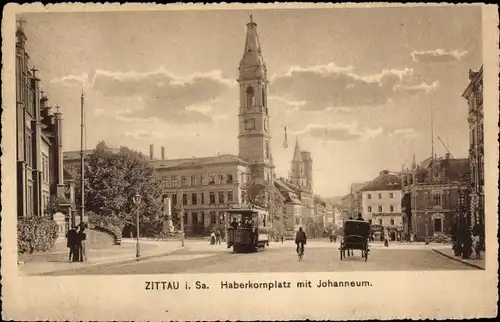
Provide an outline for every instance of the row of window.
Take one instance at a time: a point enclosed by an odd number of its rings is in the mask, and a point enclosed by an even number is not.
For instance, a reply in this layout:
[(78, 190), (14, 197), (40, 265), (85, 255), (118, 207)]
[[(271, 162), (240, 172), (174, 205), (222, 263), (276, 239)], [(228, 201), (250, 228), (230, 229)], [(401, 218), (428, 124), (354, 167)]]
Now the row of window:
[(43, 182), (49, 182), (49, 159), (47, 155), (46, 154), (42, 154), (41, 158), (42, 172), (42, 178)]
[[(389, 192), (389, 198), (392, 199), (394, 198), (394, 194), (393, 192)], [(382, 199), (383, 195), (382, 193), (378, 193), (378, 199)], [(372, 199), (372, 195), (371, 194), (367, 194), (367, 199)]]
[[(221, 191), (217, 192), (211, 191), (209, 194), (208, 204), (213, 204), (220, 203), (218, 204), (229, 203), (233, 203), (234, 199), (233, 191), (226, 191), (228, 192)], [(191, 193), (190, 195), (191, 205), (205, 204), (205, 193)], [(164, 199), (170, 197), (172, 205), (179, 205), (180, 201), (177, 194), (173, 194), (169, 195), (164, 195)], [(183, 192), (182, 197), (182, 205), (188, 205), (188, 194)]]
[[(210, 211), (209, 214), (210, 221), (208, 222), (211, 224), (220, 224), (224, 223), (224, 218), (223, 213), (219, 213), (219, 215), (218, 216), (216, 211)], [(199, 220), (197, 212), (193, 212), (190, 214), (191, 218), (191, 224), (194, 225), (204, 224), (205, 220), (205, 213), (203, 212), (200, 213), (201, 217), (201, 220)], [(188, 225), (188, 215), (183, 216), (183, 223), (184, 225)]]
[(25, 150), (25, 156), (27, 164), (29, 167), (33, 167), (33, 147), (32, 136), (31, 131), (27, 130), (26, 131), (25, 136), (25, 140), (26, 140), (24, 144)]
[[(188, 183), (188, 176), (180, 176), (180, 183), (178, 180), (178, 176), (172, 176), (168, 177), (166, 176), (162, 177), (162, 184), (163, 188), (176, 187), (199, 186), (207, 184), (211, 185), (214, 184), (230, 184), (235, 182), (233, 178), (233, 174), (229, 173), (225, 175), (221, 174), (210, 173), (208, 177), (208, 181), (206, 183), (203, 174), (198, 176), (194, 175), (189, 177), (189, 186)], [(245, 174), (242, 174), (241, 182), (244, 182)]]
[[(395, 225), (395, 220), (392, 218), (390, 218), (390, 224), (391, 226)], [(383, 219), (381, 218), (378, 219), (378, 224), (382, 226), (383, 226)], [(373, 223), (372, 219), (370, 219), (369, 222), (370, 225), (374, 224)]]
[[(390, 205), (389, 208), (389, 212), (393, 212), (395, 211), (395, 207), (392, 205)], [(384, 207), (382, 206), (378, 206), (378, 212), (380, 213), (384, 211)], [(367, 209), (369, 213), (373, 212), (372, 206), (368, 206)]]
[(32, 183), (30, 181), (27, 186), (26, 206), (26, 213), (29, 217), (30, 216), (34, 214), (34, 207), (33, 209), (34, 201), (34, 192)]

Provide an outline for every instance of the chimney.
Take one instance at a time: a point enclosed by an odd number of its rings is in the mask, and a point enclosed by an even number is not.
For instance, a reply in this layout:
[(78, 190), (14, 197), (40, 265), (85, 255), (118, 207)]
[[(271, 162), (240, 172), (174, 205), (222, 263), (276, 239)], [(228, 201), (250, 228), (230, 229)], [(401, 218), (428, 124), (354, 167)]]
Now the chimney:
[(163, 145), (161, 148), (161, 159), (164, 160), (165, 160), (165, 148)]
[(154, 158), (154, 145), (152, 144), (150, 144), (150, 160), (153, 160)]
[(452, 159), (451, 158), (451, 153), (447, 152), (449, 153), (446, 153), (446, 160)]

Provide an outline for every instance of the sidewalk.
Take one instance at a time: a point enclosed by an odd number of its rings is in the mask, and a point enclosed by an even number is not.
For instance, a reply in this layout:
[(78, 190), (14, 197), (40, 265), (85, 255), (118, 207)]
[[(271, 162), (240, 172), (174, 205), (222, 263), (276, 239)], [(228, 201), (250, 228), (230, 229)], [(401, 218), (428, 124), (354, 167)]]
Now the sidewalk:
[[(19, 275), (34, 275), (65, 270), (74, 269), (97, 265), (124, 263), (138, 260), (136, 259), (136, 241), (129, 239), (122, 239), (122, 246), (111, 246), (106, 248), (94, 249), (88, 249), (87, 252), (88, 261), (84, 263), (76, 262), (69, 262), (68, 255), (68, 251), (61, 251), (58, 249), (52, 252), (39, 253), (28, 255), (19, 255), (18, 259)], [(166, 256), (180, 249), (181, 245), (179, 241), (168, 241), (140, 240), (140, 246), (141, 256), (139, 260), (143, 260), (159, 256)]]
[(459, 256), (455, 256), (453, 249), (452, 250), (451, 246), (446, 249), (434, 249), (432, 250), (441, 255), (454, 260), (479, 269), (485, 269), (485, 257), (484, 259), (485, 254), (483, 252), (481, 255), (481, 259), (475, 259), (475, 254), (472, 254), (471, 259), (463, 259), (463, 258)]

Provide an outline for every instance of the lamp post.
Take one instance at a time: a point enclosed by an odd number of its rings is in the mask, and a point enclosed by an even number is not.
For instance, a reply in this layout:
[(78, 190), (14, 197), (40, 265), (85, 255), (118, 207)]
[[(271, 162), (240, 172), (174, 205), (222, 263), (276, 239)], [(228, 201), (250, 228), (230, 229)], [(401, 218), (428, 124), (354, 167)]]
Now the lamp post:
[(179, 195), (180, 201), (181, 199), (180, 217), (180, 221), (181, 231), (180, 233), (181, 247), (184, 247), (184, 207), (184, 198), (183, 191), (180, 191)]
[(139, 208), (141, 200), (141, 195), (137, 192), (135, 196), (133, 197), (133, 201), (136, 206), (136, 258), (139, 259), (140, 255), (139, 233)]
[(428, 245), (429, 243), (429, 239), (428, 222), (428, 217), (429, 213), (427, 212), (425, 212), (425, 241), (425, 245)]

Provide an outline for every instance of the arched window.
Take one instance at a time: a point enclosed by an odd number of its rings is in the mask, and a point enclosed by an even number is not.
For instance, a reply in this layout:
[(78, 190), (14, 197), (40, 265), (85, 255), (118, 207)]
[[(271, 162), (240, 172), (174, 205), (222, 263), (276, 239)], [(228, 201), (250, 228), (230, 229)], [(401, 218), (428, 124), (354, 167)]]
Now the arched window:
[(252, 86), (248, 86), (246, 92), (246, 103), (247, 107), (253, 107), (255, 104), (255, 95), (254, 90)]
[(267, 104), (266, 99), (266, 89), (264, 86), (262, 89), (262, 104), (265, 108)]

